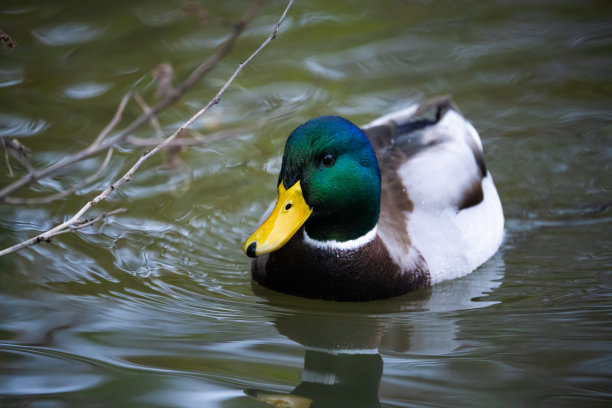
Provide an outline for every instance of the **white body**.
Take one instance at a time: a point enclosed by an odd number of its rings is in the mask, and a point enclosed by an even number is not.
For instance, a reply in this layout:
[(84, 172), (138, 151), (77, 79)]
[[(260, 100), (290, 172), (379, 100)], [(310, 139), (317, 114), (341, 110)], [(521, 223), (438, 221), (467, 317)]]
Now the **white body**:
[[(447, 111), (439, 121), (423, 130), (422, 138), (428, 142), (438, 142), (411, 157), (399, 170), (400, 178), (414, 206), (413, 211), (405, 213), (406, 224), (412, 247), (416, 248), (424, 258), (429, 268), (432, 284), (466, 275), (490, 258), (498, 249), (502, 242), (504, 231), (504, 217), (500, 200), (490, 172), (482, 179), (472, 149), (478, 149), (482, 154), (482, 143), (474, 127), (456, 111), (451, 109)], [(484, 198), (479, 204), (458, 211), (455, 204), (475, 182), (480, 182)], [(410, 119), (418, 109), (418, 104), (385, 116), (365, 125), (364, 129), (389, 122), (402, 123)], [(415, 253), (408, 248), (394, 248), (397, 244), (385, 239), (394, 258), (403, 265), (413, 265)]]

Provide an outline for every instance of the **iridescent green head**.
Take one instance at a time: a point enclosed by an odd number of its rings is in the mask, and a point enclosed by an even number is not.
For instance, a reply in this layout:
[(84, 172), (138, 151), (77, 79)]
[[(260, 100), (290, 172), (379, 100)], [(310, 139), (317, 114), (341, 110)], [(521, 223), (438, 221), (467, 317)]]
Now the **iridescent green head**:
[(306, 231), (310, 237), (319, 240), (331, 240), (344, 241), (357, 238), (365, 234), (375, 226), (378, 220), (380, 207), (380, 171), (375, 154), (366, 136), (358, 127), (346, 119), (335, 116), (323, 116), (309, 121), (301, 125), (292, 132), (286, 143), (279, 180), (287, 189), (300, 180), (305, 201), (314, 210), (305, 224)]
[(345, 241), (359, 238), (373, 229), (378, 221), (380, 206), (380, 171), (375, 154), (366, 136), (358, 127), (346, 119), (335, 116), (323, 116), (309, 121), (296, 128), (290, 135), (286, 143), (278, 183), (279, 196), (273, 212), (260, 228), (244, 243), (243, 248), (250, 257), (279, 249), (303, 224), (310, 238), (323, 241), (328, 240)]

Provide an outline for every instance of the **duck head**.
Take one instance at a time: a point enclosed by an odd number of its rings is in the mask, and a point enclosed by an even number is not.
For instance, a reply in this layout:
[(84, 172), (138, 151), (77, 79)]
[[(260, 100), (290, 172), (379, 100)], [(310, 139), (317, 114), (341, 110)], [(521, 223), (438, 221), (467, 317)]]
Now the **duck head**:
[(243, 244), (243, 250), (250, 258), (280, 249), (303, 225), (309, 237), (319, 241), (335, 241), (342, 242), (359, 238), (373, 229), (378, 221), (380, 206), (380, 169), (374, 152), (365, 134), (355, 125), (346, 119), (335, 116), (323, 116), (309, 121), (296, 128), (290, 135), (286, 143), (278, 183), (278, 196), (276, 204), (270, 216)]

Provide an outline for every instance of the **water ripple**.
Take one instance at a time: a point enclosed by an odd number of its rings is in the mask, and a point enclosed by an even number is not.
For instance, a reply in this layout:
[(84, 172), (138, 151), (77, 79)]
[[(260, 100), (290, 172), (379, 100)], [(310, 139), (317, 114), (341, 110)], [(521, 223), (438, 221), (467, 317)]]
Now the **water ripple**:
[(108, 91), (111, 87), (111, 85), (107, 83), (101, 83), (93, 81), (72, 85), (64, 89), (63, 93), (70, 98), (75, 99), (82, 99), (93, 98), (101, 95)]
[(31, 136), (39, 133), (48, 128), (49, 123), (41, 119), (35, 119), (22, 117), (22, 116), (0, 113), (0, 136)]
[(60, 25), (40, 28), (32, 30), (33, 36), (38, 40), (43, 43), (50, 46), (60, 46), (74, 44), (78, 44), (88, 42), (98, 37), (105, 32), (106, 28), (96, 28), (84, 23), (68, 23)]
[[(348, 348), (378, 350), (384, 361), (383, 376), (379, 379), (381, 404), (397, 406), (451, 406), (460, 399), (481, 407), (497, 398), (504, 405), (572, 405), (553, 395), (595, 395), (609, 383), (611, 261), (608, 232), (612, 223), (608, 181), (611, 166), (608, 55), (612, 36), (603, 12), (567, 1), (554, 8), (534, 2), (473, 2), (469, 9), (454, 3), (412, 2), (407, 7), (394, 0), (364, 10), (340, 2), (296, 3), (274, 43), (237, 80), (223, 100), (189, 130), (206, 143), (181, 150), (182, 168), (160, 170), (161, 158), (154, 159), (91, 215), (121, 206), (129, 212), (12, 255), (0, 262), (0, 393), (31, 406), (85, 406), (110, 394), (115, 406), (248, 406), (240, 389), (253, 386), (285, 391), (299, 384), (300, 370), (314, 355), (297, 344), (333, 351)], [(487, 158), (502, 198), (508, 221), (504, 249), (471, 275), (397, 298), (361, 304), (340, 304), (287, 296), (251, 283), (248, 260), (239, 247), (276, 195), (275, 185), (288, 132), (306, 119), (326, 113), (340, 113), (360, 123), (434, 93), (451, 93), (482, 135)], [(0, 67), (0, 82), (7, 106), (0, 114), (0, 133), (10, 136), (42, 135), (29, 139), (37, 164), (54, 163), (77, 143), (78, 115), (97, 128), (105, 126), (116, 106), (112, 91), (136, 87), (150, 95), (146, 72), (163, 60), (172, 61), (178, 75), (194, 63), (194, 51), (212, 47), (227, 36), (230, 27), (216, 23), (205, 27), (174, 4), (160, 1), (137, 4), (125, 2), (107, 3), (94, 15), (83, 14), (83, 7), (62, 7), (50, 3), (21, 14), (2, 12), (18, 30), (5, 27), (20, 45)], [(38, 208), (3, 207), (3, 241), (19, 242), (62, 221), (127, 169), (138, 153), (122, 146), (98, 183), (81, 190), (78, 196)], [(180, 103), (159, 117), (163, 127), (176, 129), (189, 112), (199, 109), (206, 95), (224, 82), (236, 61), (268, 34), (277, 18), (275, 7), (264, 7), (237, 43), (235, 51)], [(100, 156), (33, 185), (23, 195), (61, 190), (97, 168)], [(207, 2), (207, 11), (233, 23), (243, 13), (233, 3)], [(95, 98), (95, 111), (83, 112), (85, 98)], [(358, 374), (369, 371), (354, 358), (351, 365)], [(139, 111), (130, 103), (124, 119)], [(313, 371), (302, 371), (304, 381)]]
[[(15, 396), (41, 394), (58, 394), (79, 391), (91, 388), (105, 380), (103, 375), (92, 373), (90, 365), (71, 356), (49, 350), (26, 347), (1, 347), (0, 352), (2, 356), (4, 374), (0, 375), (0, 394), (7, 396)], [(58, 372), (62, 372), (61, 376), (53, 375)], [(10, 371), (11, 375), (7, 375)]]
[(171, 3), (162, 5), (157, 5), (153, 4), (144, 4), (135, 8), (133, 12), (136, 17), (145, 25), (157, 27), (168, 25), (175, 21), (183, 15), (180, 8), (178, 8)]
[(24, 78), (22, 69), (0, 69), (0, 88), (7, 87), (19, 84), (23, 82)]

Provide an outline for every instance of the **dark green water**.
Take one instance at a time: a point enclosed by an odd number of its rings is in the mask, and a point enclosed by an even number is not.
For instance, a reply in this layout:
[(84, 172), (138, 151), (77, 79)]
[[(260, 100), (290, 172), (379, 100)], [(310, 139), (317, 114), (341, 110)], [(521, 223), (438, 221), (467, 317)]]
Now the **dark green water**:
[[(103, 211), (126, 206), (127, 212), (100, 224), (0, 259), (0, 405), (10, 407), (267, 407), (249, 395), (299, 393), (311, 407), (538, 407), (611, 406), (612, 397), (612, 8), (607, 1), (405, 1), (375, 2), (300, 1), (292, 9), (277, 39), (246, 69), (218, 104), (194, 126), (194, 133), (210, 140), (182, 151), (180, 168), (162, 169), (163, 156), (152, 158), (133, 180), (99, 206)], [(426, 96), (450, 93), (481, 134), (488, 166), (494, 176), (506, 213), (506, 239), (499, 253), (471, 276), (390, 300), (359, 304), (310, 301), (274, 293), (251, 284), (247, 260), (239, 248), (273, 197), (286, 134), (306, 119), (323, 114), (341, 114), (360, 124)], [(0, 133), (28, 145), (35, 166), (47, 166), (88, 145), (111, 118), (122, 95), (133, 87), (153, 104), (152, 68), (167, 60), (182, 79), (227, 38), (230, 27), (249, 6), (249, 2), (201, 2), (209, 17), (198, 19), (178, 1), (121, 1), (89, 2), (65, 1), (4, 1), (0, 6), (0, 27), (18, 43), (14, 50), (0, 49)], [(131, 166), (142, 150), (123, 145), (97, 183), (68, 199), (40, 206), (0, 206), (0, 246), (4, 248), (52, 227), (73, 213)], [(286, 3), (275, 1), (265, 5), (226, 60), (159, 118), (168, 134), (210, 100), (233, 70), (268, 35)], [(57, 192), (94, 172), (104, 158), (99, 155), (18, 192), (14, 196), (31, 197)], [(359, 349), (360, 354), (331, 354), (320, 351), (329, 347)], [(141, 113), (133, 101), (125, 112), (125, 122)], [(12, 181), (2, 159), (1, 186)], [(155, 131), (145, 125), (134, 136), (151, 137)], [(17, 177), (25, 173), (12, 160)]]

